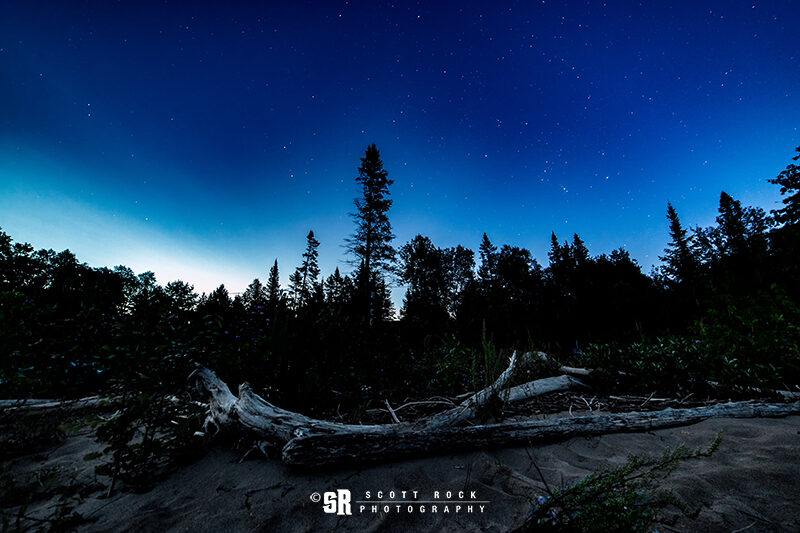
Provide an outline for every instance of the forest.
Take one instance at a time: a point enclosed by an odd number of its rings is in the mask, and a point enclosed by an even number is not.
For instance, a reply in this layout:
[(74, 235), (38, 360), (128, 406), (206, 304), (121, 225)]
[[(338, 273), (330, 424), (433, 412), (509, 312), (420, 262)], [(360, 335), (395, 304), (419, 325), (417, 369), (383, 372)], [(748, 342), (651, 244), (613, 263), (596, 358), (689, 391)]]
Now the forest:
[[(494, 244), (485, 233), (477, 252), (463, 246), (442, 249), (422, 234), (395, 249), (390, 219), (392, 182), (375, 145), (367, 148), (356, 178), (363, 195), (355, 199), (354, 232), (346, 241), (354, 272), (321, 274), (313, 229), (307, 235), (302, 261), (289, 277), (290, 287), (280, 287), (278, 259), (271, 266), (265, 283), (255, 278), (244, 293), (232, 298), (224, 286), (199, 296), (187, 282), (175, 281), (160, 287), (151, 271), (137, 275), (127, 267), (91, 268), (69, 251), (37, 250), (0, 233), (0, 395), (5, 398), (70, 398), (84, 396), (152, 377), (174, 391), (183, 389), (195, 362), (213, 369), (228, 383), (248, 382), (269, 400), (294, 409), (314, 411), (333, 400), (355, 406), (366, 397), (394, 397), (426, 392), (458, 393), (486, 382), (500, 351), (539, 350), (570, 363), (626, 372), (632, 386), (650, 390), (703, 387), (710, 379), (732, 390), (748, 386), (789, 388), (800, 383), (800, 281), (797, 261), (800, 238), (800, 170), (792, 163), (771, 182), (780, 187), (784, 207), (767, 213), (760, 207), (745, 206), (722, 190), (714, 227), (686, 226), (671, 203), (666, 204), (668, 239), (660, 267), (647, 275), (622, 247), (593, 257), (578, 234), (563, 240), (554, 234), (545, 267), (523, 247)], [(393, 310), (388, 286), (399, 283), (407, 287), (401, 310)]]

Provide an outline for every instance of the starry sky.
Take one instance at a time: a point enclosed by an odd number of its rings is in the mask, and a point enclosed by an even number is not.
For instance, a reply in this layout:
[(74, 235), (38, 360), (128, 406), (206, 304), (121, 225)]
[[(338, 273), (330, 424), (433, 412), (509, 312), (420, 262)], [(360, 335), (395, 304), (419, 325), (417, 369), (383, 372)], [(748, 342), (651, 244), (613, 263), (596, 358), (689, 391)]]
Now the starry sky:
[(800, 5), (796, 1), (638, 2), (565, 1), (477, 2), (292, 1), (225, 5), (221, 2), (5, 1), (0, 4), (0, 227), (18, 241), (29, 241), (37, 248), (70, 249), (92, 266), (128, 265), (138, 272), (153, 270), (161, 283), (181, 278), (208, 292), (220, 283), (237, 293), (278, 259), (284, 284), (299, 261), (309, 228), (317, 235), (323, 275), (338, 267), (349, 273), (343, 243), (353, 230), (353, 199), (360, 194), (356, 169), (367, 145), (376, 142), (393, 183), (391, 218), (398, 247), (420, 232), (440, 246), (464, 245), (476, 250), (485, 231), (494, 243), (526, 247), (546, 266), (551, 230), (563, 241), (577, 231), (595, 256), (623, 245), (648, 273), (668, 241), (666, 202), (672, 200), (686, 226), (712, 224), (721, 189), (747, 205), (778, 207), (778, 188), (765, 182), (786, 167), (800, 142), (800, 49), (797, 45)]

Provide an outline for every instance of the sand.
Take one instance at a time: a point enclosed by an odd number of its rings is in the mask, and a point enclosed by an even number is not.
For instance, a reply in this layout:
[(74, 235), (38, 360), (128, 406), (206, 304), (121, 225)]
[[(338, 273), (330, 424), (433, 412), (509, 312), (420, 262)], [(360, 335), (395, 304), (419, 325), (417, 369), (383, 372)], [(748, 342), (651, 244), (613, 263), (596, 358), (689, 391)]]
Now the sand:
[[(724, 434), (720, 450), (710, 458), (685, 461), (664, 484), (688, 503), (705, 505), (693, 521), (672, 510), (664, 513), (667, 522), (655, 525), (658, 531), (800, 531), (800, 416), (777, 419), (717, 419), (689, 426), (634, 434), (614, 434), (537, 446), (454, 454), (364, 467), (305, 472), (289, 469), (278, 460), (254, 459), (237, 463), (237, 454), (222, 445), (214, 445), (203, 459), (174, 473), (146, 494), (136, 494), (118, 491), (106, 500), (101, 489), (87, 497), (77, 510), (97, 521), (80, 527), (80, 531), (507, 531), (523, 523), (535, 498), (546, 493), (531, 460), (532, 455), (551, 487), (574, 482), (596, 470), (623, 465), (629, 453), (659, 455), (669, 446), (707, 447), (720, 430)], [(93, 478), (92, 467), (82, 457), (99, 446), (86, 434), (72, 437), (45, 455), (17, 463), (19, 468), (60, 466), (84, 479)], [(312, 495), (340, 489), (350, 490), (352, 515), (325, 514), (322, 502), (312, 502)], [(384, 503), (358, 503), (367, 500), (367, 491), (372, 502), (381, 490), (383, 499), (414, 500), (413, 491), (417, 491), (417, 502), (409, 513), (407, 503), (398, 512), (395, 503), (384, 513)], [(473, 499), (484, 503), (444, 503), (448, 501)], [(379, 513), (371, 510), (377, 504)]]

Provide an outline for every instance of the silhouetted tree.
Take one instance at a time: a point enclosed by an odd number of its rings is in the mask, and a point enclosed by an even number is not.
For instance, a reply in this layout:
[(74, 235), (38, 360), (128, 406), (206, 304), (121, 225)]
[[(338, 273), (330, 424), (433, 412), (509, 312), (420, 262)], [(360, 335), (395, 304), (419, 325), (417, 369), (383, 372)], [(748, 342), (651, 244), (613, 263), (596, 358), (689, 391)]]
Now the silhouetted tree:
[(475, 280), (475, 269), (474, 252), (470, 249), (466, 248), (458, 244), (455, 248), (448, 248), (443, 251), (445, 255), (445, 262), (448, 268), (448, 282), (450, 289), (450, 294), (447, 303), (450, 314), (454, 315), (462, 302), (462, 296), (464, 292)]
[[(780, 185), (780, 192), (783, 197), (782, 202), (785, 207), (772, 211), (775, 221), (781, 225), (772, 230), (770, 237), (775, 259), (775, 269), (779, 282), (792, 294), (800, 300), (800, 262), (798, 258), (800, 254), (800, 166), (791, 163), (775, 178), (768, 181), (773, 184)], [(798, 162), (800, 154), (792, 159)], [(800, 145), (794, 150), (800, 152)]]
[(399, 277), (408, 286), (401, 315), (404, 319), (417, 321), (429, 325), (432, 330), (439, 331), (444, 327), (448, 317), (447, 304), (450, 296), (448, 259), (442, 249), (436, 248), (428, 237), (417, 235), (411, 241), (400, 248), (399, 253), (400, 262)]
[(485, 232), (484, 231), (481, 243), (479, 247), (479, 254), (481, 259), (481, 263), (478, 270), (478, 277), (481, 283), (484, 287), (488, 286), (495, 278), (496, 272), (496, 260), (497, 247), (492, 244)]
[(682, 225), (677, 212), (672, 204), (668, 202), (667, 217), (669, 221), (669, 231), (671, 240), (664, 251), (665, 255), (658, 258), (665, 263), (660, 270), (668, 282), (676, 285), (682, 283), (692, 284), (695, 280), (699, 266), (698, 261), (692, 249), (692, 242), (687, 231)]
[(356, 223), (356, 230), (347, 242), (348, 249), (355, 257), (354, 262), (360, 267), (356, 278), (359, 292), (364, 302), (366, 315), (370, 324), (376, 316), (376, 308), (386, 308), (387, 301), (378, 299), (387, 291), (377, 289), (381, 285), (385, 286), (385, 277), (391, 273), (395, 257), (395, 250), (390, 244), (394, 237), (387, 214), (393, 202), (389, 197), (389, 187), (393, 182), (384, 168), (377, 145), (373, 144), (366, 149), (365, 157), (361, 158), (361, 163), (356, 180), (362, 187), (362, 196), (354, 200), (356, 211), (352, 215)]
[(266, 292), (267, 300), (269, 305), (274, 308), (283, 300), (283, 293), (280, 284), (278, 261), (276, 259), (271, 267), (270, 267)]
[(202, 296), (198, 305), (198, 309), (202, 314), (209, 315), (216, 315), (222, 317), (226, 316), (229, 312), (233, 304), (228, 291), (222, 283), (219, 287), (207, 295)]
[(170, 301), (173, 311), (184, 316), (194, 310), (199, 296), (194, 291), (194, 287), (187, 283), (179, 280), (168, 283), (165, 288), (165, 292)]
[[(780, 185), (780, 194), (786, 198), (781, 199), (784, 207), (778, 210), (771, 211), (774, 215), (776, 222), (790, 226), (795, 226), (800, 224), (800, 166), (793, 164), (789, 164), (776, 178), (767, 180), (773, 184)], [(791, 159), (795, 161), (800, 160), (800, 146), (795, 149), (799, 154)]]
[(242, 296), (242, 303), (248, 311), (251, 311), (258, 308), (262, 308), (266, 306), (268, 298), (267, 291), (258, 278), (255, 278), (247, 288)]
[(320, 270), (318, 264), (318, 250), (319, 242), (315, 239), (313, 231), (308, 232), (306, 249), (302, 256), (302, 263), (290, 277), (291, 287), (294, 297), (295, 307), (299, 308), (309, 301), (316, 290), (316, 286)]
[(720, 229), (722, 237), (722, 255), (736, 256), (741, 255), (745, 252), (747, 244), (746, 228), (744, 218), (744, 212), (740, 202), (734, 199), (723, 190), (720, 195), (719, 206), (719, 214), (716, 219)]

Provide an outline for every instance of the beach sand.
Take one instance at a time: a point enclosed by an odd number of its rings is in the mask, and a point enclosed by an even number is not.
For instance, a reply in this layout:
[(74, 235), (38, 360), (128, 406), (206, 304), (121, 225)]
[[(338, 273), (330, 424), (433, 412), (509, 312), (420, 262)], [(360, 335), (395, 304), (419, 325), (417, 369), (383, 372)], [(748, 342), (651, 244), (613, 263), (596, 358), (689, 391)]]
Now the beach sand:
[[(523, 524), (536, 497), (545, 494), (544, 486), (530, 458), (534, 458), (550, 487), (572, 483), (597, 470), (623, 465), (630, 453), (660, 456), (668, 446), (708, 447), (720, 430), (724, 436), (718, 452), (709, 458), (685, 460), (663, 485), (692, 506), (704, 505), (694, 521), (669, 508), (663, 515), (667, 521), (654, 527), (660, 531), (800, 531), (800, 416), (776, 419), (715, 419), (689, 426), (638, 433), (571, 439), (553, 444), (453, 454), (359, 467), (304, 471), (292, 470), (278, 460), (255, 458), (237, 464), (237, 454), (221, 444), (214, 445), (203, 459), (172, 474), (144, 495), (118, 490), (107, 500), (102, 489), (88, 496), (76, 511), (97, 521), (80, 527), (82, 531), (505, 531)], [(82, 457), (99, 447), (88, 434), (71, 437), (45, 455), (18, 462), (17, 468), (30, 469), (58, 466), (86, 480), (94, 477), (92, 465)], [(349, 489), (352, 515), (327, 514), (321, 502), (312, 502), (312, 494)], [(403, 504), (399, 513), (394, 503), (384, 512), (387, 499), (424, 501), (429, 503)], [(444, 501), (468, 500), (449, 504)]]

